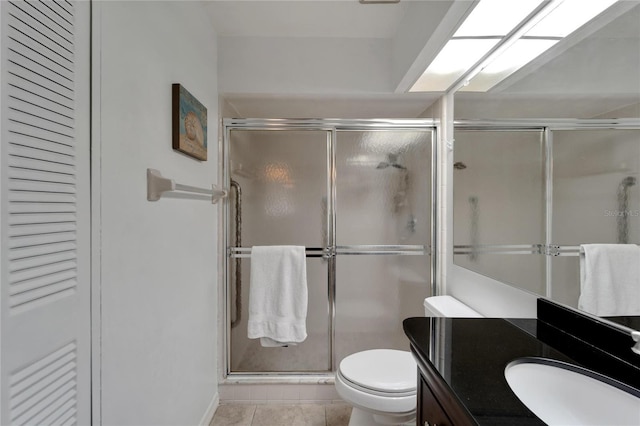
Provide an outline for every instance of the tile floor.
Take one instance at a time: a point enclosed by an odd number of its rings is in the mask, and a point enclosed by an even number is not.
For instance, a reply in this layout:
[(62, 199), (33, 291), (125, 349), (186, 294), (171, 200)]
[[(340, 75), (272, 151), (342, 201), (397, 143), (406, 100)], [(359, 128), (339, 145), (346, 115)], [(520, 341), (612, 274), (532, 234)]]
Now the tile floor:
[(348, 426), (351, 410), (351, 406), (344, 404), (329, 404), (323, 405), (317, 404), (280, 405), (273, 404), (251, 405), (240, 404), (236, 405), (219, 405), (210, 426)]

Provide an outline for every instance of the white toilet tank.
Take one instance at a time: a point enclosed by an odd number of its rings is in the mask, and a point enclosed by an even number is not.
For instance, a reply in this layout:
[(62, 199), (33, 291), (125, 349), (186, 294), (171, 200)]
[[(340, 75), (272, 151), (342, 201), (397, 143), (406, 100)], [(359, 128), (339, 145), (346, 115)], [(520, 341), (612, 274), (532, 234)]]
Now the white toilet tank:
[(425, 316), (428, 317), (457, 317), (480, 318), (483, 316), (468, 306), (451, 296), (445, 295), (443, 296), (436, 296), (428, 297), (424, 300)]

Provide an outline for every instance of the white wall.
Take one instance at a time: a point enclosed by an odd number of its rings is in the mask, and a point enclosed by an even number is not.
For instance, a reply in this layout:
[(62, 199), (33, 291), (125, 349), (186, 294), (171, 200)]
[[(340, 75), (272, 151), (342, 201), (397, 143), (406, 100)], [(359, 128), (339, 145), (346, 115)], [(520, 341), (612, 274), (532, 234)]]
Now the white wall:
[[(217, 395), (217, 353), (216, 338), (218, 269), (217, 230), (218, 207), (204, 201), (168, 199), (152, 202), (146, 201), (146, 168), (155, 168), (179, 182), (204, 187), (217, 181), (218, 122), (216, 35), (199, 2), (112, 2), (98, 3), (101, 30), (98, 56), (100, 80), (100, 153), (101, 173), (101, 195), (102, 389), (102, 422), (106, 425), (188, 425), (206, 421)], [(201, 162), (173, 151), (171, 147), (171, 83), (181, 83), (208, 108), (209, 161)]]
[(389, 39), (375, 38), (370, 39), (352, 38), (293, 38), (271, 37), (224, 37), (220, 39), (219, 60), (220, 64), (219, 87), (220, 93), (276, 93), (280, 94), (331, 93), (392, 93), (391, 80), (391, 43)]
[(452, 265), (450, 279), (447, 284), (447, 290), (449, 294), (466, 304), (481, 314), (486, 317), (509, 318), (537, 318), (537, 312), (536, 306), (538, 295), (522, 290), (456, 265)]

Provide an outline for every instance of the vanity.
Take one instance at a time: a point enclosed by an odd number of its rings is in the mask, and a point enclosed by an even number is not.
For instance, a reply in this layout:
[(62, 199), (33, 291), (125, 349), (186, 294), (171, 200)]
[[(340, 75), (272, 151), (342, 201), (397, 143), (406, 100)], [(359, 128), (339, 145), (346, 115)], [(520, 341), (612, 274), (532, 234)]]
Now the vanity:
[[(402, 324), (411, 344), (411, 350), (418, 363), (417, 425), (542, 425), (547, 424), (517, 397), (505, 376), (505, 368), (515, 360), (555, 363), (564, 363), (594, 371), (630, 387), (636, 398), (640, 398), (640, 356), (632, 352), (633, 341), (629, 334), (620, 329), (541, 298), (538, 302), (538, 319), (458, 318), (408, 318)], [(638, 405), (637, 419), (632, 417), (629, 424), (640, 424), (640, 405)]]

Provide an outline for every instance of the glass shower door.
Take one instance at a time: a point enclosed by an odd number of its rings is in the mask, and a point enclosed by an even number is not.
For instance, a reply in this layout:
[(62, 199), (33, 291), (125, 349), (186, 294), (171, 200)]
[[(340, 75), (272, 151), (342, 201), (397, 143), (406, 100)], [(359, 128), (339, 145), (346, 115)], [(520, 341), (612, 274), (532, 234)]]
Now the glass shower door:
[(430, 295), (430, 259), (428, 255), (431, 233), (431, 203), (432, 129), (412, 130), (390, 129), (386, 130), (337, 130), (335, 147), (336, 167), (336, 268), (335, 366), (347, 355), (366, 349), (385, 348), (408, 350), (408, 342), (402, 330), (402, 320), (408, 317), (424, 315), (423, 300)]
[[(327, 245), (327, 154), (330, 132), (322, 130), (287, 131), (261, 130), (230, 130), (229, 157), (231, 187), (229, 216), (228, 221), (230, 225), (228, 245), (231, 249), (231, 255), (228, 259), (229, 290), (231, 294), (228, 298), (231, 327), (229, 333), (230, 371), (243, 373), (272, 372), (327, 372), (330, 368), (330, 334), (328, 290), (328, 261), (322, 257), (322, 249)], [(262, 348), (258, 339), (247, 339), (247, 325), (250, 273), (250, 247), (257, 245), (297, 245), (304, 246), (319, 257), (307, 257), (308, 298), (307, 339), (299, 345), (282, 348)]]
[[(403, 318), (424, 315), (423, 300), (430, 295), (431, 263), (429, 252), (431, 237), (433, 123), (410, 123), (402, 129), (399, 124), (360, 122), (345, 120), (257, 120), (240, 119), (232, 125), (226, 124), (225, 158), (231, 190), (226, 212), (227, 275), (227, 368), (229, 373), (247, 374), (328, 373), (335, 370), (345, 355), (366, 349), (383, 348), (409, 349), (402, 328)], [(250, 248), (257, 245), (300, 245), (306, 247), (309, 296), (307, 324), (308, 339), (300, 345), (286, 348), (263, 348), (258, 341), (247, 338), (247, 310), (250, 276)]]

